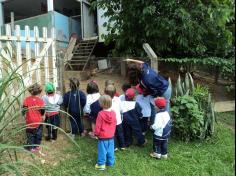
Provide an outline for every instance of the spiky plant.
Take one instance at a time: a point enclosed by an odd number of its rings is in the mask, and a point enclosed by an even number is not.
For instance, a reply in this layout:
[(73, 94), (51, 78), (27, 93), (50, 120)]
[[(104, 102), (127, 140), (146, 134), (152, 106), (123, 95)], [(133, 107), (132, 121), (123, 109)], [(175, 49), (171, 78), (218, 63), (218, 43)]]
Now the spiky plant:
[[(201, 130), (202, 132), (200, 136), (196, 136), (199, 138), (204, 139), (208, 136), (209, 136), (213, 135), (214, 131), (214, 125), (216, 121), (215, 117), (215, 113), (211, 95), (206, 87), (198, 85), (195, 87), (193, 79), (190, 73), (186, 73), (185, 78), (182, 82), (180, 75), (178, 78), (175, 89), (175, 95), (174, 102), (180, 97), (186, 96), (193, 97), (196, 101), (198, 104), (199, 110), (203, 113), (204, 117), (204, 123), (202, 127), (203, 129)], [(181, 104), (182, 108), (181, 106), (182, 109), (186, 109), (189, 107), (184, 107)], [(177, 104), (176, 106), (174, 103), (174, 108), (172, 109), (176, 109)], [(183, 118), (185, 114), (182, 114)], [(181, 115), (177, 114), (176, 115), (181, 116)], [(173, 114), (175, 115), (175, 112)]]

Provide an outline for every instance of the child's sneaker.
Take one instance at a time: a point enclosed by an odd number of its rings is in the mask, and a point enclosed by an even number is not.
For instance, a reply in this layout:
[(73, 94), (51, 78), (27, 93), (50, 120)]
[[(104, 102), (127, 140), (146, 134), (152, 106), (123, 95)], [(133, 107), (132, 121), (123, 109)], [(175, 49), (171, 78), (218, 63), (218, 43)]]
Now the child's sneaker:
[(36, 151), (40, 151), (42, 149), (38, 146), (36, 147), (35, 148)]
[(161, 158), (161, 154), (159, 154), (155, 152), (151, 153), (150, 152), (150, 156), (154, 158), (160, 159)]
[(167, 159), (168, 158), (167, 154), (165, 155), (161, 155), (162, 158)]
[(97, 138), (94, 134), (93, 132), (89, 132), (89, 136), (93, 139), (97, 139)]
[(46, 156), (46, 154), (45, 154), (40, 150), (38, 151), (41, 156)]
[(106, 169), (106, 166), (104, 165), (100, 165), (96, 164), (95, 167), (95, 169), (100, 170), (102, 171)]
[(114, 149), (115, 152), (119, 150), (117, 147)]

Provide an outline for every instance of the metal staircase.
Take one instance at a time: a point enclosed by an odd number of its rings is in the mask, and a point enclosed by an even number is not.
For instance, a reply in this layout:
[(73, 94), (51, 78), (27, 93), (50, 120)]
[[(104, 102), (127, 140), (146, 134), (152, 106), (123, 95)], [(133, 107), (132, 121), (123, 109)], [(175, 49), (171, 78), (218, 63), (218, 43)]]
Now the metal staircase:
[(85, 39), (81, 41), (76, 45), (75, 46), (72, 53), (73, 55), (71, 59), (67, 62), (68, 67), (73, 70), (77, 70), (84, 71), (86, 68), (88, 64), (98, 40), (98, 38), (96, 37), (93, 38)]

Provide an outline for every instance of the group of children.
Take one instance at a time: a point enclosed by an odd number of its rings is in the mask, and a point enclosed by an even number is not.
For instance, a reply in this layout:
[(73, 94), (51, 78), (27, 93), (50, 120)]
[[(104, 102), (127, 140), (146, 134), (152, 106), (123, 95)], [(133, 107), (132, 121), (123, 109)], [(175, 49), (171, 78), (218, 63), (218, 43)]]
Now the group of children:
[(90, 81), (87, 85), (86, 94), (79, 89), (80, 84), (79, 80), (75, 78), (70, 78), (70, 91), (66, 93), (63, 97), (57, 93), (53, 84), (48, 82), (45, 86), (45, 91), (46, 95), (40, 97), (42, 90), (40, 84), (35, 84), (28, 88), (31, 95), (25, 98), (23, 105), (23, 112), (25, 116), (27, 128), (26, 130), (27, 138), (27, 149), (33, 152), (40, 151), (40, 145), (42, 138), (42, 131), (43, 127), (42, 123), (45, 121), (48, 133), (46, 140), (57, 140), (57, 128), (60, 124), (60, 108), (62, 105), (70, 116), (71, 130), (71, 134), (74, 139), (76, 135), (85, 136), (87, 132), (84, 128), (83, 120), (88, 119), (91, 125), (90, 137), (98, 139), (98, 159), (95, 168), (99, 170), (104, 170), (108, 166), (113, 166), (115, 162), (115, 150), (124, 150), (128, 147), (133, 144), (133, 135), (136, 139), (138, 146), (144, 146), (147, 142), (145, 135), (149, 128), (153, 131), (153, 151), (149, 156), (156, 158), (167, 158), (167, 143), (171, 129), (171, 119), (169, 114), (165, 109), (166, 101), (163, 97), (153, 98), (149, 95), (145, 95), (139, 88), (139, 85), (132, 87), (129, 83), (124, 83), (122, 87), (124, 94), (120, 95), (117, 93), (114, 82), (110, 80), (106, 80), (104, 92), (100, 95), (99, 87), (96, 81)]

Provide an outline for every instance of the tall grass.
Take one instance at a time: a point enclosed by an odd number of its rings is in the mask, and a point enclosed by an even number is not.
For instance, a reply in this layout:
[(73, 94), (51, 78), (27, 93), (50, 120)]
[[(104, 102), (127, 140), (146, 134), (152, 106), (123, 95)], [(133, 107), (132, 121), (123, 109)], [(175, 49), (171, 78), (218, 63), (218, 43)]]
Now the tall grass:
[[(8, 45), (5, 47), (0, 49), (0, 175), (5, 174), (23, 175), (27, 175), (28, 171), (31, 167), (38, 171), (33, 175), (41, 174), (39, 175), (44, 175), (41, 168), (38, 167), (40, 162), (37, 162), (39, 158), (35, 155), (25, 150), (23, 145), (25, 142), (25, 138), (24, 140), (26, 126), (24, 120), (21, 113), (22, 111), (22, 103), (24, 96), (25, 98), (27, 88), (24, 83), (26, 76), (30, 72), (24, 72), (23, 75), (19, 74), (23, 69), (29, 60), (24, 61), (21, 65), (15, 66), (13, 59), (15, 52), (13, 45)], [(78, 144), (62, 129), (58, 128), (61, 132), (65, 134), (75, 145), (78, 150), (79, 148)], [(35, 162), (28, 161), (27, 159), (21, 159), (22, 153), (30, 156)], [(63, 111), (60, 113), (66, 113), (68, 118), (68, 113)], [(30, 70), (31, 73), (36, 70)], [(41, 123), (43, 124), (49, 125), (51, 124)]]
[(23, 67), (23, 64), (17, 67), (13, 64), (12, 60), (13, 54), (12, 50), (8, 47), (4, 48), (1, 48), (0, 53), (0, 98), (0, 174), (7, 174), (23, 175), (24, 169), (23, 169), (26, 165), (29, 167), (33, 167), (39, 171), (42, 174), (41, 170), (35, 165), (27, 161), (21, 160), (18, 158), (19, 152), (26, 152), (23, 147), (17, 144), (18, 140), (14, 140), (19, 137), (19, 133), (24, 126), (21, 119), (21, 104), (22, 100), (25, 95), (26, 88), (24, 84), (24, 79), (23, 81), (22, 75), (19, 74), (19, 70)]

